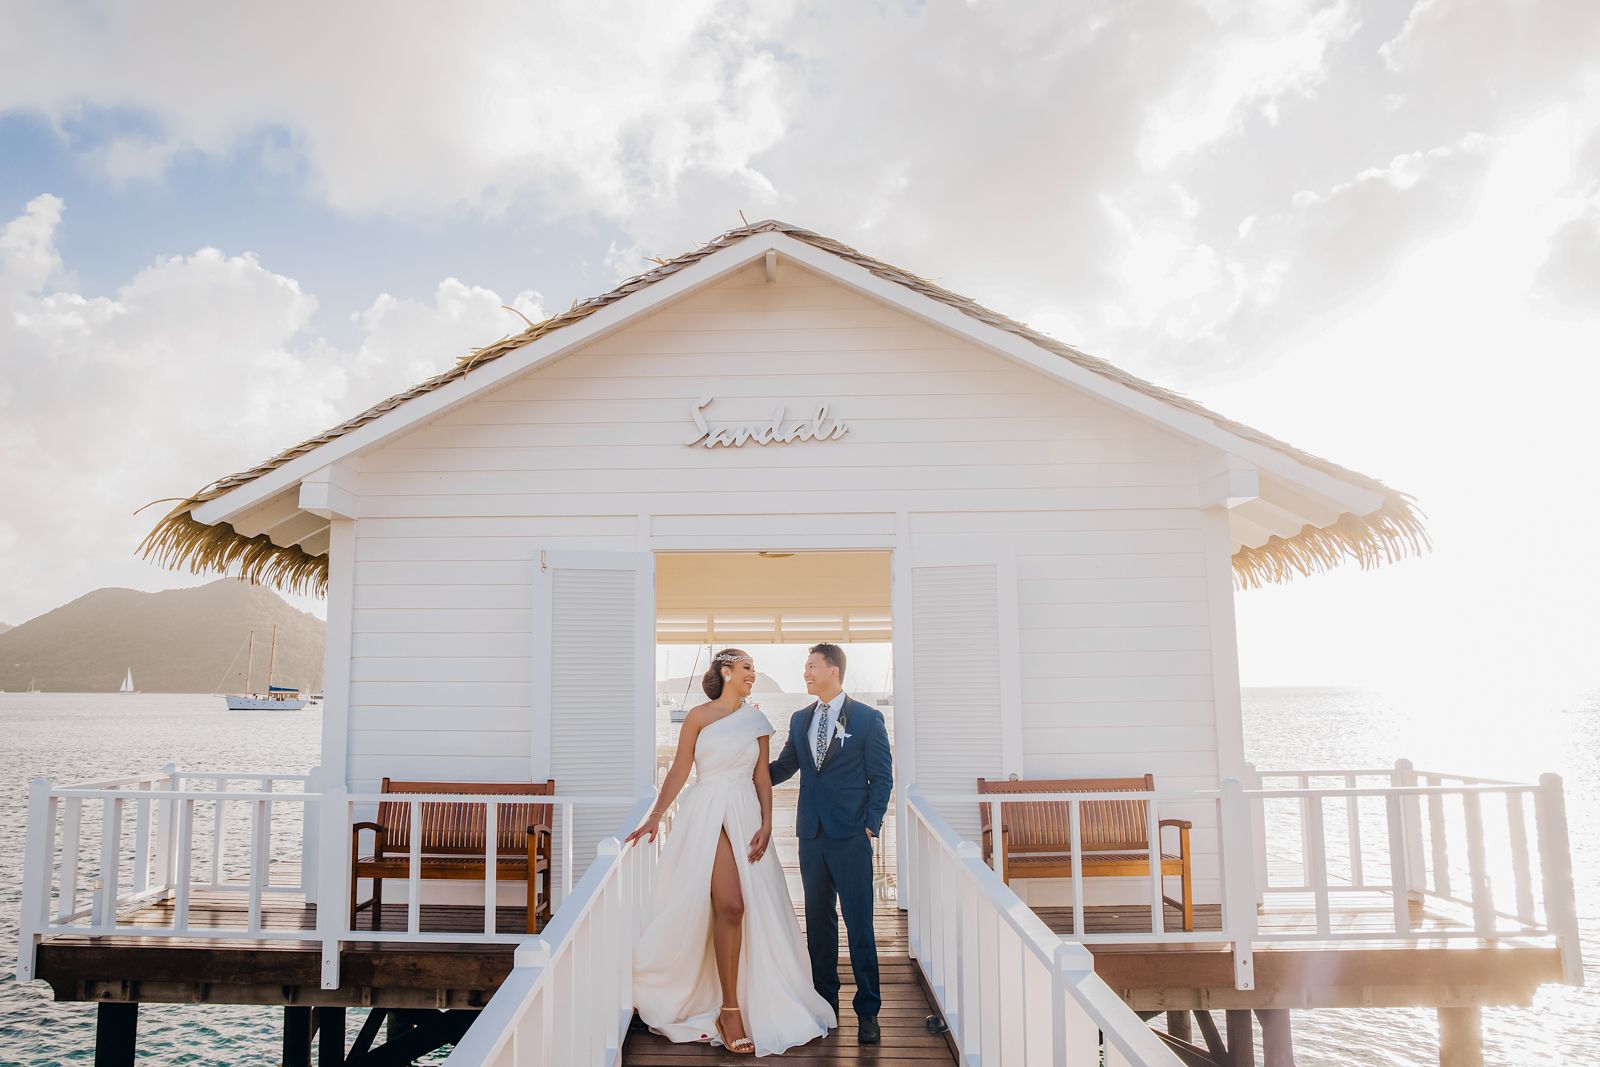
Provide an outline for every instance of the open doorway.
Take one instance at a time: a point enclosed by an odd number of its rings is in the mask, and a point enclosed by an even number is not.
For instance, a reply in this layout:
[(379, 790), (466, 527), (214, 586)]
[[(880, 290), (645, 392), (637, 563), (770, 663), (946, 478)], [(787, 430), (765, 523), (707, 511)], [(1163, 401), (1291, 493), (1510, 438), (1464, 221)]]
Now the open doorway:
[[(714, 650), (734, 645), (752, 654), (759, 677), (751, 699), (772, 723), (771, 754), (775, 758), (787, 740), (792, 714), (812, 703), (800, 674), (810, 646), (823, 641), (838, 644), (847, 653), (846, 694), (881, 711), (893, 746), (894, 729), (891, 588), (891, 554), (886, 551), (843, 551), (835, 552), (697, 552), (656, 554), (656, 784), (661, 780), (677, 752), (679, 724), (685, 711), (706, 699), (699, 683)], [(795, 900), (802, 898), (794, 827), (799, 777), (774, 788), (773, 841)], [(876, 890), (881, 899), (894, 900), (896, 840), (892, 801), (876, 851)]]

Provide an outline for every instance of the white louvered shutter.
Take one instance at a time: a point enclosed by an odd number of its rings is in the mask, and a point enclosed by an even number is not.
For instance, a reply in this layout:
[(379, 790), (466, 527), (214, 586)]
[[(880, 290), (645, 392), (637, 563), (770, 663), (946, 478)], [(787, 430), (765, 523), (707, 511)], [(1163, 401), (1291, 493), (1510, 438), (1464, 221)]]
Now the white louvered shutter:
[[(911, 573), (912, 650), (916, 783), (924, 794), (975, 793), (977, 777), (1001, 778), (1022, 770), (1014, 563), (1002, 554), (978, 551), (955, 557), (913, 562)], [(979, 823), (976, 803), (938, 804), (940, 810), (958, 834), (977, 842)]]
[[(654, 558), (650, 553), (544, 551), (535, 580), (534, 631), (533, 780), (555, 779), (558, 796), (642, 796), (651, 790), (654, 762)], [(576, 807), (572, 834), (573, 884), (581, 877), (602, 838), (617, 831), (629, 805)], [(564, 876), (561, 811), (555, 810), (554, 887), (558, 905)]]

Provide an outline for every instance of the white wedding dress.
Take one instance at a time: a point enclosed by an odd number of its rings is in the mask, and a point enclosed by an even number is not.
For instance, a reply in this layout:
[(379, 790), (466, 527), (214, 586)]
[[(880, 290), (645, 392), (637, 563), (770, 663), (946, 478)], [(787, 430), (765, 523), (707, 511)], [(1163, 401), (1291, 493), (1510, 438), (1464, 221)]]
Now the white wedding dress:
[(829, 1003), (814, 990), (808, 954), (776, 850), (770, 847), (753, 866), (748, 860), (749, 842), (761, 825), (760, 807), (752, 776), (760, 752), (759, 739), (774, 732), (764, 715), (746, 701), (739, 709), (699, 731), (695, 749), (696, 781), (685, 789), (658, 862), (654, 897), (636, 947), (633, 970), (633, 1001), (643, 1023), (674, 1042), (707, 1041), (721, 1046), (715, 1025), (722, 999), (712, 940), (711, 874), (720, 837), (725, 828), (738, 870), (745, 908), (737, 987), (743, 1023), (758, 1056), (775, 1054), (826, 1035), (837, 1019)]

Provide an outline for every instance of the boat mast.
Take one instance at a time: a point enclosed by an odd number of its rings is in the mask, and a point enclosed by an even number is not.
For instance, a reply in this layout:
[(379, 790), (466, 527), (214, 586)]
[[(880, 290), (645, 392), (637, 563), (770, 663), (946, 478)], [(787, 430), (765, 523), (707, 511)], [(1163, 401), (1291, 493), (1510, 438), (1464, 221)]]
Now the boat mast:
[(250, 681), (253, 670), (253, 642), (254, 632), (252, 627), (249, 633), (249, 650), (247, 656), (247, 667), (245, 675), (244, 693), (251, 693)]
[(271, 649), (269, 655), (269, 666), (267, 680), (268, 695), (270, 697), (272, 690), (272, 676), (275, 657), (276, 633), (276, 624), (274, 623), (272, 628)]

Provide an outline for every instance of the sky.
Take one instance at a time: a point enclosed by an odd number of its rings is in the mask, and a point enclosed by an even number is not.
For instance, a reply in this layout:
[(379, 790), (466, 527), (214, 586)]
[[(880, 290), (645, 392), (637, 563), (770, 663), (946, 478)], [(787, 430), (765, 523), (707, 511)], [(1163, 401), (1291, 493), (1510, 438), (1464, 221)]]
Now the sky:
[(1236, 597), (1244, 684), (1451, 685), (1479, 700), (1558, 699), (1600, 683), (1594, 397), (1600, 376), (1600, 5), (1583, 0), (1344, 0), (813, 4), (736, 2), (419, 5), (17, 3), (0, 15), (0, 622), (17, 623), (103, 585), (159, 590), (210, 579), (156, 568), (133, 551), (170, 499), (249, 466), (521, 327), (504, 303), (535, 319), (740, 223), (777, 216), (919, 273), (1232, 417), (1416, 496), (1435, 545), (1428, 555), (1365, 571), (1353, 565)]

